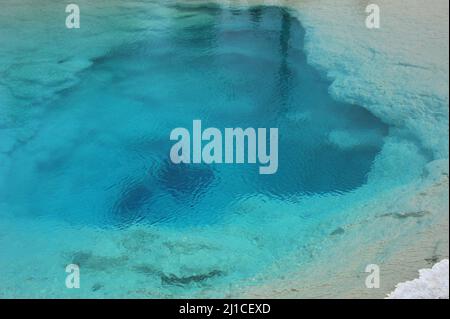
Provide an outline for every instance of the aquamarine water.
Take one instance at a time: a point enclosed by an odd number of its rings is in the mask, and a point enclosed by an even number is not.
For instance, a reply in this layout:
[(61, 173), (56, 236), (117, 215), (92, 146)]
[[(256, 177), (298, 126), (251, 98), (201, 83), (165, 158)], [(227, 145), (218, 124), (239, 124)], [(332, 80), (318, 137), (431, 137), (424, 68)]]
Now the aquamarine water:
[[(180, 296), (203, 292), (208, 297), (208, 289), (249, 284), (250, 279), (274, 267), (279, 259), (290, 256), (313, 238), (330, 235), (318, 232), (316, 224), (333, 214), (329, 200), (322, 207), (321, 200), (350, 193), (366, 183), (368, 174), (387, 134), (388, 127), (361, 106), (335, 102), (328, 92), (329, 81), (308, 63), (304, 51), (304, 28), (286, 9), (262, 7), (234, 10), (211, 6), (170, 5), (167, 13), (158, 16), (160, 29), (146, 36), (114, 46), (105, 54), (92, 60), (92, 65), (78, 74), (79, 82), (58, 92), (57, 98), (37, 103), (32, 107), (40, 109), (37, 132), (31, 138), (10, 152), (8, 169), (0, 181), (0, 202), (11, 218), (18, 216), (27, 222), (38, 221), (28, 236), (31, 242), (39, 242), (48, 236), (48, 246), (30, 249), (26, 254), (44, 260), (57, 260), (55, 267), (72, 262), (79, 263), (88, 278), (82, 296), (114, 295), (117, 286), (135, 292), (145, 288), (152, 292), (140, 296)], [(177, 127), (191, 128), (193, 119), (201, 119), (204, 127), (279, 128), (279, 169), (275, 175), (259, 175), (256, 165), (195, 164), (175, 165), (169, 161), (170, 131)], [(0, 251), (3, 273), (15, 272), (12, 261), (19, 257), (10, 248)], [(51, 287), (45, 294), (51, 295), (63, 288), (48, 273), (38, 286)], [(305, 251), (295, 262), (300, 265), (309, 252)], [(29, 293), (17, 288), (17, 295)]]

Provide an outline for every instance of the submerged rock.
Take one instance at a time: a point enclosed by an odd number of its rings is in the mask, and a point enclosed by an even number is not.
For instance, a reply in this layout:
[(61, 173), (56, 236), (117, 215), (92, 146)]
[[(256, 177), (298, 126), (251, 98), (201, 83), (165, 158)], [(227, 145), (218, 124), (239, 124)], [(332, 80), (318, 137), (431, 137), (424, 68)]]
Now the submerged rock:
[(440, 256), (438, 255), (434, 255), (429, 258), (426, 258), (425, 261), (430, 264), (434, 265), (435, 264), (440, 260)]
[(411, 212), (391, 213), (387, 213), (379, 216), (382, 217), (391, 217), (399, 219), (414, 218), (420, 218), (425, 216), (429, 214), (432, 214), (428, 211), (419, 211), (415, 212)]
[(94, 290), (94, 292), (99, 290), (104, 287), (104, 285), (100, 283), (97, 283), (93, 285), (91, 289), (93, 292)]
[(72, 263), (77, 265), (79, 266), (83, 265), (92, 257), (92, 253), (91, 252), (87, 252), (79, 251), (81, 252), (77, 252), (72, 255)]
[(218, 270), (214, 270), (207, 273), (195, 275), (187, 276), (180, 277), (172, 274), (170, 275), (164, 275), (166, 274), (161, 275), (161, 280), (163, 284), (174, 285), (186, 285), (194, 283), (198, 283), (203, 282), (211, 278), (224, 275), (223, 271)]
[(100, 271), (106, 270), (110, 268), (121, 267), (119, 266), (124, 266), (129, 257), (125, 256), (114, 257), (106, 256), (99, 256), (95, 255), (91, 252), (87, 251), (80, 251), (72, 254), (72, 263), (82, 267)]
[(334, 230), (334, 231), (330, 233), (331, 236), (340, 235), (345, 233), (345, 231), (342, 227), (338, 227), (338, 228)]
[(161, 272), (151, 265), (142, 264), (140, 265), (134, 266), (133, 269), (137, 272), (147, 275), (153, 276), (154, 275), (161, 275)]

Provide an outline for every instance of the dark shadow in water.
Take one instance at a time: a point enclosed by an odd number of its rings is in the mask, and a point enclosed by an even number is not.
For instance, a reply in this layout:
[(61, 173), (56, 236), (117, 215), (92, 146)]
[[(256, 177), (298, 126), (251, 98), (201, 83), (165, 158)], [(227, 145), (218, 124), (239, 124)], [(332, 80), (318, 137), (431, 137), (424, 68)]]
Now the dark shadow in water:
[(141, 182), (137, 182), (127, 186), (121, 193), (119, 198), (116, 202), (112, 210), (113, 218), (118, 224), (124, 224), (129, 225), (143, 219), (147, 214), (143, 209), (145, 205), (151, 201), (154, 194), (150, 187), (147, 183)]
[(288, 99), (290, 92), (290, 85), (289, 81), (292, 73), (289, 66), (288, 61), (289, 44), (291, 37), (291, 23), (292, 17), (283, 9), (281, 15), (282, 13), (281, 22), (282, 24), (280, 34), (280, 56), (281, 58), (278, 77), (279, 85), (278, 84), (280, 99), (280, 103), (278, 113), (282, 113), (288, 110)]
[(189, 202), (190, 206), (194, 206), (199, 197), (205, 192), (214, 180), (214, 173), (209, 165), (183, 164), (174, 164), (169, 161), (166, 161), (158, 172), (158, 180), (164, 190), (169, 192), (176, 200), (183, 202)]
[(249, 13), (251, 17), (251, 21), (257, 24), (261, 21), (262, 16), (263, 12), (263, 8), (258, 6), (259, 7), (253, 7), (249, 9)]
[[(118, 226), (131, 225), (144, 219), (150, 222), (157, 222), (174, 213), (173, 209), (188, 208), (193, 208), (210, 187), (214, 180), (214, 172), (209, 166), (205, 165), (174, 164), (167, 160), (162, 165), (154, 174), (149, 176), (143, 181), (132, 181), (124, 186), (119, 196), (112, 209), (112, 217)], [(174, 208), (174, 206), (171, 198), (178, 203)], [(171, 210), (170, 214), (164, 210)], [(169, 194), (170, 198), (165, 195)]]

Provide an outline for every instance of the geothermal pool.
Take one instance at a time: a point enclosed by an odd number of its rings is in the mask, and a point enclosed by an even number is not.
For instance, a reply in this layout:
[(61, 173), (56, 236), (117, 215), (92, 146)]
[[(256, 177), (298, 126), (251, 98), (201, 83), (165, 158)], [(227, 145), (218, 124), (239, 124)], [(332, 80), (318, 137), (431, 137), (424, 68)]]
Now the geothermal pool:
[[(308, 63), (304, 50), (304, 30), (300, 22), (287, 9), (274, 7), (226, 8), (215, 5), (158, 4), (151, 2), (144, 7), (152, 21), (150, 25), (136, 26), (128, 19), (135, 14), (143, 14), (141, 8), (118, 15), (99, 51), (88, 58), (76, 56), (59, 58), (45, 36), (41, 40), (44, 46), (39, 61), (51, 61), (53, 69), (34, 67), (33, 61), (15, 64), (9, 71), (16, 76), (21, 86), (7, 103), (15, 125), (2, 148), (3, 171), (0, 180), (0, 205), (4, 219), (1, 236), (0, 265), (5, 296), (73, 296), (92, 297), (111, 296), (154, 297), (225, 296), (232, 291), (260, 283), (315, 260), (322, 243), (345, 232), (337, 222), (340, 211), (374, 193), (355, 194), (364, 186), (389, 130), (388, 126), (360, 105), (338, 102), (329, 95), (330, 80)], [(254, 165), (185, 164), (176, 166), (169, 159), (171, 129), (190, 126), (195, 119), (200, 119), (205, 127), (279, 128), (278, 171), (272, 175), (260, 175)], [(71, 263), (79, 264), (82, 275), (81, 290), (69, 290), (64, 287), (64, 266)], [(74, 39), (65, 33), (56, 39), (58, 46), (87, 45), (81, 36)], [(51, 79), (39, 79), (38, 73), (47, 71)], [(67, 71), (76, 74), (67, 80)]]
[[(45, 119), (36, 136), (14, 154), (10, 176), (5, 179), (9, 186), (1, 193), (3, 202), (21, 207), (35, 217), (58, 219), (71, 223), (90, 224), (102, 227), (128, 227), (135, 223), (171, 225), (178, 228), (217, 223), (233, 210), (233, 205), (253, 197), (295, 202), (308, 195), (349, 192), (364, 184), (374, 158), (380, 149), (387, 127), (362, 107), (334, 102), (327, 92), (329, 84), (308, 64), (302, 50), (304, 33), (300, 23), (284, 9), (263, 7), (233, 12), (215, 7), (177, 8), (184, 14), (175, 20), (176, 24), (149, 38), (118, 47), (93, 61), (93, 65), (79, 75), (80, 83), (62, 92), (46, 109)], [(279, 171), (271, 176), (260, 176), (254, 166), (237, 164), (173, 164), (169, 158), (169, 149), (175, 143), (169, 140), (171, 130), (178, 127), (192, 127), (193, 119), (201, 119), (203, 127), (279, 128)]]

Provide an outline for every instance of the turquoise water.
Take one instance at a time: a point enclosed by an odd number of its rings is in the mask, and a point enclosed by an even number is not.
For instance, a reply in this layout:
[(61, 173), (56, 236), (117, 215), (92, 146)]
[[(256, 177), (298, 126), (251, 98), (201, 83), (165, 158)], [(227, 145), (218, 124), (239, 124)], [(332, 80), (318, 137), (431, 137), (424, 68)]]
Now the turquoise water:
[[(40, 109), (39, 128), (32, 138), (8, 153), (9, 167), (0, 180), (0, 201), (10, 220), (19, 215), (25, 226), (30, 221), (37, 221), (27, 235), (30, 242), (42, 242), (48, 235), (48, 246), (27, 248), (27, 255), (53, 262), (51, 270), (73, 261), (85, 269), (88, 285), (82, 292), (82, 296), (115, 295), (117, 287), (135, 292), (145, 288), (155, 293), (141, 296), (181, 296), (243, 282), (274, 266), (279, 259), (289, 256), (313, 237), (327, 236), (317, 232), (315, 225), (331, 214), (329, 201), (321, 207), (320, 199), (350, 193), (367, 182), (367, 176), (387, 134), (388, 127), (360, 106), (336, 102), (328, 93), (329, 81), (307, 62), (304, 50), (304, 29), (285, 9), (260, 7), (237, 10), (224, 9), (214, 6), (189, 6), (171, 5), (166, 15), (159, 15), (161, 28), (147, 36), (112, 47), (107, 53), (93, 59), (90, 66), (77, 74), (79, 82), (59, 92), (55, 98), (32, 106)], [(275, 175), (259, 175), (257, 165), (214, 165), (198, 164), (174, 165), (169, 161), (170, 131), (177, 127), (191, 128), (193, 119), (201, 119), (203, 127), (255, 127), (279, 127), (279, 169)], [(39, 284), (49, 289), (45, 294), (52, 295), (62, 289), (57, 279), (64, 275), (48, 272)], [(11, 247), (0, 252), (4, 273), (13, 273), (12, 261), (23, 256)], [(25, 294), (19, 284), (17, 294)], [(313, 205), (307, 198), (316, 198)]]

